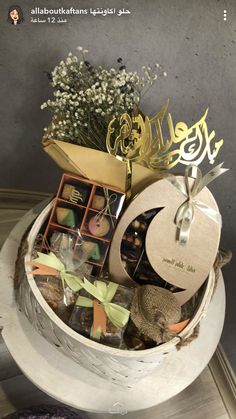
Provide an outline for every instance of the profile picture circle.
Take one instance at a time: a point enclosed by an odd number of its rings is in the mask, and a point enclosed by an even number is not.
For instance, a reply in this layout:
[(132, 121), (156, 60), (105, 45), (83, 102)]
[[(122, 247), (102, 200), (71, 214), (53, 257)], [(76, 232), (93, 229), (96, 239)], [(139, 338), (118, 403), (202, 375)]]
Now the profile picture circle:
[(7, 21), (11, 24), (16, 25), (21, 23), (24, 21), (23, 14), (21, 7), (16, 5), (9, 6), (8, 17)]

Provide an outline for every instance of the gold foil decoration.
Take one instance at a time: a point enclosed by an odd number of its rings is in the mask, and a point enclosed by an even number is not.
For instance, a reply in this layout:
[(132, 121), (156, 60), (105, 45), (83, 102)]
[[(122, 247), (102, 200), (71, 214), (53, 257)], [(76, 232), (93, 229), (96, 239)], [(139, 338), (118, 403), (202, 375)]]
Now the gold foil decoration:
[[(120, 129), (119, 134), (116, 139), (112, 141), (112, 135), (115, 131), (114, 124), (117, 118), (113, 118), (109, 123), (106, 142), (108, 152), (127, 162), (127, 172), (133, 161), (154, 170), (168, 170), (180, 163), (184, 165), (194, 164), (198, 166), (204, 159), (207, 156), (210, 163), (213, 164), (218, 153), (223, 144), (223, 139), (213, 142), (215, 138), (215, 132), (214, 130), (209, 133), (206, 120), (208, 108), (200, 120), (190, 127), (185, 122), (179, 122), (174, 126), (170, 112), (166, 116), (169, 100), (167, 100), (161, 110), (152, 118), (144, 117), (140, 114), (131, 118), (128, 113), (124, 113), (120, 119)], [(166, 118), (167, 125), (168, 138), (164, 140), (163, 129), (163, 123)]]
[(113, 147), (111, 141), (111, 137), (115, 130), (112, 126), (116, 120), (116, 118), (112, 119), (109, 124), (108, 129), (106, 140), (106, 146), (109, 153), (113, 155), (118, 159), (124, 161), (126, 164), (126, 197), (128, 200), (131, 196), (132, 172), (132, 159), (128, 156), (133, 148), (133, 144), (134, 142), (132, 136), (132, 118), (126, 113), (121, 115), (120, 120), (120, 131), (118, 136), (115, 140)]

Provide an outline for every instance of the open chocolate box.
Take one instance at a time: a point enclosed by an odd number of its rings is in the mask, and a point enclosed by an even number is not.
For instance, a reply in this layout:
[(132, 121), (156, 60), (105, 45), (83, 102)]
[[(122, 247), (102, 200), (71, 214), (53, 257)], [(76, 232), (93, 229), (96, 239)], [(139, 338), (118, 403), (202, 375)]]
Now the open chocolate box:
[(76, 245), (82, 240), (82, 246), (89, 253), (89, 257), (86, 263), (92, 266), (89, 273), (95, 276), (100, 275), (102, 269), (108, 252), (113, 233), (125, 199), (125, 194), (117, 190), (111, 189), (107, 186), (95, 183), (83, 178), (68, 174), (63, 174), (44, 235), (42, 246), (42, 251), (46, 251), (50, 246), (53, 236), (57, 232), (65, 233), (70, 236), (75, 259), (80, 259), (81, 246)]

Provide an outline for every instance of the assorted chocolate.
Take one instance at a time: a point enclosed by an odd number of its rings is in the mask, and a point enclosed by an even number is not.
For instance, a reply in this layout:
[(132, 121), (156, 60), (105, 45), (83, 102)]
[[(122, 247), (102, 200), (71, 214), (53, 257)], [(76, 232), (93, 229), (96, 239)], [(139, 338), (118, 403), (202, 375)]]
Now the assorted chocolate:
[(145, 239), (148, 227), (150, 223), (159, 210), (152, 210), (142, 214), (134, 220), (132, 222), (128, 227), (123, 237), (121, 245), (121, 257), (125, 268), (130, 277), (135, 280), (139, 282), (152, 281), (156, 281), (158, 277), (151, 267), (146, 255), (145, 248)]
[(77, 219), (75, 211), (72, 209), (60, 207), (57, 207), (56, 209), (56, 213), (57, 223), (63, 226), (65, 226), (72, 229), (76, 227), (77, 221)]
[(95, 194), (93, 198), (91, 207), (94, 209), (98, 210), (102, 210), (105, 206), (105, 198), (104, 196)]
[(88, 194), (85, 188), (81, 188), (78, 190), (72, 185), (65, 183), (67, 184), (64, 184), (62, 192), (62, 198), (71, 202), (75, 204), (82, 203), (80, 204), (85, 204), (86, 202), (87, 196)]
[(164, 280), (154, 271), (148, 259), (145, 248), (145, 239), (148, 228), (155, 215), (161, 210), (159, 209), (154, 209), (141, 214), (129, 225), (122, 239), (121, 248), (121, 257), (123, 265), (125, 269), (131, 278), (141, 285), (154, 284), (172, 291), (180, 290), (175, 287)]

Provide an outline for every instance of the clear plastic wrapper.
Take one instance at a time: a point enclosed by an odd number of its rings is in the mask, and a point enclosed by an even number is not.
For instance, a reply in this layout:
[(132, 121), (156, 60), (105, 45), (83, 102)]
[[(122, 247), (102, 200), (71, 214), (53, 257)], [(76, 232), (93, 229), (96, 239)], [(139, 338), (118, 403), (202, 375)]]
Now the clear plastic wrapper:
[(64, 296), (64, 292), (62, 284), (59, 278), (54, 276), (41, 276), (41, 275), (36, 278), (36, 282), (39, 289), (44, 298), (50, 307), (55, 311), (59, 309), (59, 308), (63, 303)]
[(85, 248), (84, 244), (84, 240), (81, 235), (79, 229), (76, 234), (66, 233), (54, 231), (50, 239), (50, 251), (54, 253), (61, 261), (65, 266), (67, 272), (82, 274), (86, 273), (89, 269), (85, 266), (90, 256), (91, 249)]
[[(101, 333), (98, 339), (92, 335), (93, 328), (94, 322), (94, 306), (90, 307), (85, 307), (75, 304), (72, 314), (69, 320), (69, 326), (76, 331), (85, 336), (98, 341), (103, 344), (114, 347), (121, 348), (125, 347), (123, 339), (123, 335), (126, 327), (126, 325), (121, 328), (116, 327), (106, 314), (106, 333)], [(130, 309), (134, 293), (133, 289), (129, 288), (119, 285), (115, 294), (112, 299), (111, 303), (115, 304), (128, 310)], [(95, 300), (86, 290), (82, 289), (79, 294), (82, 297), (86, 297)], [(90, 277), (89, 280), (92, 284), (96, 284), (97, 280), (98, 279)], [(110, 281), (102, 280), (101, 282), (105, 283), (107, 287)]]
[[(83, 246), (84, 240), (80, 237), (80, 233), (78, 230), (77, 235), (55, 231), (54, 231), (47, 246), (48, 256), (53, 255), (53, 263), (57, 259), (67, 274), (62, 277), (60, 272), (55, 264), (55, 271), (52, 275), (46, 274), (51, 262), (40, 267), (40, 271), (34, 270), (33, 272), (36, 282), (41, 293), (52, 309), (64, 317), (64, 311), (68, 312), (67, 307), (70, 307), (74, 305), (77, 298), (79, 289), (78, 290), (73, 286), (73, 277), (83, 278), (83, 276), (91, 274), (91, 265), (86, 263), (90, 254)], [(42, 241), (37, 239), (32, 254), (32, 262), (37, 261), (38, 257), (43, 257), (44, 254), (40, 253), (39, 242)], [(77, 255), (75, 258), (75, 249)]]

